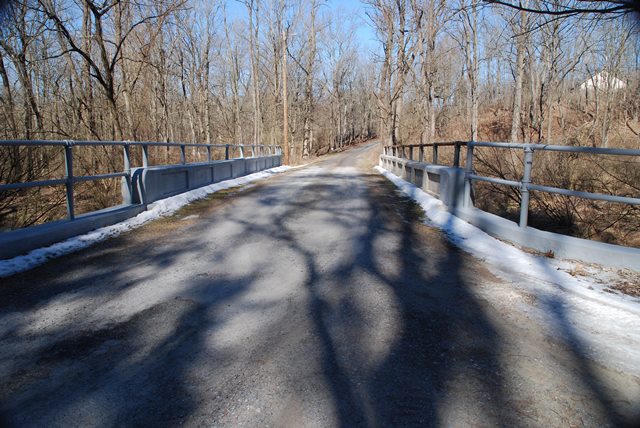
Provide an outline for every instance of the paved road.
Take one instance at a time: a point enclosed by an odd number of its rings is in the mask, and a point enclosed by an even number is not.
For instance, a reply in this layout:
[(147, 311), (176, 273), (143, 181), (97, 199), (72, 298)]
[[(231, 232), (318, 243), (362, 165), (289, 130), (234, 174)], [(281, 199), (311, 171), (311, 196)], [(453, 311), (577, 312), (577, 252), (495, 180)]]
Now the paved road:
[(418, 208), (394, 192), (391, 185), (365, 165), (377, 148), (371, 145), (337, 155), (224, 197), (218, 196), (134, 232), (3, 281), (0, 294), (0, 425), (7, 426), (470, 426), (616, 426), (631, 421), (640, 397), (639, 378), (588, 359), (568, 323), (557, 326), (567, 334), (557, 336), (535, 321), (536, 299), (493, 276), (479, 261), (451, 247), (439, 232), (422, 224)]

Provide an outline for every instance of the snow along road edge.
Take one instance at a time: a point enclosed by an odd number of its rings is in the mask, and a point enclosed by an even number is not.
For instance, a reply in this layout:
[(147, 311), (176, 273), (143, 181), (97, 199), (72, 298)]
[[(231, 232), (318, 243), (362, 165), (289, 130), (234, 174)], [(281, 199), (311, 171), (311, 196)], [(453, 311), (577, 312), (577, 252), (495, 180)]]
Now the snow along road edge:
[(448, 212), (441, 201), (379, 166), (373, 168), (389, 180), (402, 192), (412, 199), (422, 207), (428, 219), (426, 223), (443, 231), (451, 242), (463, 250), (484, 261), (497, 276), (512, 282), (522, 284), (516, 279), (519, 275), (535, 281), (542, 281), (548, 287), (563, 289), (581, 297), (626, 311), (636, 316), (640, 316), (640, 300), (629, 296), (609, 293), (605, 292), (602, 286), (592, 281), (571, 276), (566, 270), (578, 264), (567, 260), (552, 260), (545, 257), (530, 254), (495, 238), (474, 226)]
[(204, 198), (213, 193), (234, 187), (243, 186), (253, 182), (271, 177), (275, 174), (284, 172), (293, 168), (286, 166), (280, 166), (256, 173), (241, 177), (212, 184), (189, 191), (155, 202), (149, 206), (149, 209), (125, 221), (91, 231), (45, 247), (33, 250), (27, 254), (4, 260), (0, 260), (0, 278), (7, 277), (33, 268), (55, 258), (72, 253), (139, 227), (152, 220), (171, 215), (184, 206), (194, 201)]

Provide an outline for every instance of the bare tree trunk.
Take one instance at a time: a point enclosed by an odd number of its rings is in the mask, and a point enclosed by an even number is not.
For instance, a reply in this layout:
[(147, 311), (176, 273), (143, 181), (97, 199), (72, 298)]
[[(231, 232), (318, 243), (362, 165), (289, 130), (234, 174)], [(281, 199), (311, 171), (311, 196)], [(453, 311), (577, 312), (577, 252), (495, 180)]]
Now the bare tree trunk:
[(283, 42), (282, 51), (282, 85), (283, 107), (283, 143), (285, 152), (284, 155), (284, 165), (290, 165), (290, 146), (288, 136), (288, 126), (289, 128), (288, 111), (287, 70), (287, 32), (283, 25), (282, 34), (282, 44)]
[(471, 137), (473, 141), (478, 141), (478, 72), (479, 68), (478, 63), (478, 54), (479, 46), (478, 42), (477, 19), (478, 21), (477, 12), (477, 0), (472, 0), (472, 24), (473, 48), (472, 73), (473, 77), (471, 86), (472, 92), (472, 105), (471, 128)]
[[(516, 72), (516, 78), (514, 90), (514, 95), (512, 113), (511, 136), (510, 138), (512, 142), (518, 142), (519, 140), (518, 136), (520, 127), (522, 99), (522, 95), (524, 72), (524, 62), (525, 48), (527, 40), (526, 30), (527, 28), (527, 17), (526, 13), (523, 9), (520, 13), (520, 25), (519, 32), (521, 33), (516, 36), (517, 41)], [(525, 0), (523, 4), (526, 8), (527, 1)]]
[[(96, 125), (94, 111), (93, 88), (93, 81), (90, 74), (91, 72), (91, 66), (88, 61), (84, 61), (81, 74), (83, 89), (82, 98), (83, 96), (83, 110), (86, 116), (87, 130), (86, 137), (90, 138), (97, 135)], [(92, 46), (91, 21), (91, 14), (87, 3), (83, 3), (83, 10), (82, 37), (83, 50), (86, 52), (91, 52)]]
[[(245, 2), (249, 14), (250, 52), (251, 69), (252, 91), (253, 113), (253, 145), (261, 144), (262, 124), (259, 84), (259, 71), (258, 56), (256, 50), (256, 42), (258, 38), (259, 30), (259, 1), (250, 0)], [(256, 8), (255, 25), (255, 30), (253, 25), (254, 9), (254, 3)]]
[(2, 78), (3, 88), (3, 93), (5, 97), (2, 98), (3, 106), (4, 104), (5, 114), (8, 120), (11, 131), (10, 137), (16, 138), (18, 133), (15, 117), (14, 110), (15, 110), (13, 97), (9, 79), (6, 71), (4, 63), (4, 59), (0, 51), (0, 77)]
[(316, 0), (312, 0), (310, 7), (310, 27), (308, 43), (308, 58), (306, 70), (305, 101), (303, 148), (302, 155), (305, 160), (310, 156), (310, 149), (312, 138), (312, 129), (313, 109), (314, 105), (313, 100), (313, 86), (316, 50), (316, 29), (315, 22), (317, 5)]
[[(127, 63), (125, 52), (126, 48), (126, 44), (123, 38), (123, 20), (127, 19), (126, 15), (128, 11), (128, 1), (119, 1), (115, 8), (115, 36), (116, 44), (121, 46), (119, 62), (120, 62), (120, 70), (122, 78), (122, 94), (124, 101), (124, 110), (126, 123), (126, 133), (127, 137), (136, 140), (137, 138), (135, 128), (136, 128), (132, 110), (130, 90), (130, 86)], [(125, 136), (125, 132), (121, 132), (123, 138)]]
[(465, 39), (464, 43), (465, 58), (467, 73), (467, 114), (469, 121), (471, 140), (477, 141), (478, 135), (478, 54), (477, 17), (477, 0), (471, 0), (471, 13), (465, 9), (464, 22), (463, 26)]

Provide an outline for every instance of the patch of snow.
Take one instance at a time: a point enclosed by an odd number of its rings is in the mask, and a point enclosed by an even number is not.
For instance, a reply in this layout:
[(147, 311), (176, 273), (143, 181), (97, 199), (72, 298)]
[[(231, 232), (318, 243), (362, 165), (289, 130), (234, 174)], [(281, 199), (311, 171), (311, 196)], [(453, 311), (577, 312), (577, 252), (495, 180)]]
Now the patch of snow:
[(149, 209), (132, 218), (116, 224), (97, 229), (88, 233), (70, 238), (47, 247), (40, 248), (32, 251), (27, 254), (4, 260), (0, 260), (0, 278), (5, 277), (31, 269), (50, 260), (88, 247), (94, 244), (139, 227), (148, 222), (162, 217), (171, 215), (183, 206), (216, 192), (234, 187), (242, 186), (246, 187), (252, 182), (270, 177), (275, 174), (287, 171), (292, 168), (285, 166), (280, 166), (246, 176), (224, 181), (206, 186), (164, 199), (160, 200), (149, 206)]
[(580, 294), (584, 297), (599, 300), (604, 300), (609, 304), (627, 309), (640, 314), (640, 300), (629, 296), (621, 295), (614, 295), (603, 290), (602, 281), (605, 278), (611, 279), (612, 271), (601, 270), (601, 278), (591, 276), (580, 278), (573, 276), (568, 272), (584, 270), (584, 266), (577, 262), (567, 260), (555, 259), (530, 254), (514, 246), (494, 238), (480, 229), (449, 213), (441, 201), (380, 167), (374, 168), (391, 181), (405, 194), (410, 197), (422, 207), (428, 218), (427, 223), (444, 231), (451, 242), (455, 245), (494, 266), (500, 267), (504, 277), (504, 271), (509, 271), (532, 278), (539, 279)]
[[(539, 322), (548, 326), (550, 333), (572, 341), (583, 342), (588, 345), (585, 349), (592, 357), (614, 363), (620, 369), (640, 375), (640, 299), (604, 291), (607, 284), (614, 284), (613, 277), (624, 278), (624, 273), (592, 267), (588, 271), (578, 261), (551, 259), (529, 253), (492, 237), (478, 228), (449, 213), (441, 201), (376, 165), (376, 170), (392, 182), (401, 191), (420, 205), (428, 216), (424, 223), (442, 230), (453, 244), (483, 261), (485, 266), (495, 275), (515, 287), (535, 296), (541, 310), (527, 310), (531, 316)], [(582, 272), (574, 276), (568, 272)]]
[(201, 216), (197, 215), (191, 215), (184, 217), (179, 220), (183, 221), (186, 221), (198, 219)]

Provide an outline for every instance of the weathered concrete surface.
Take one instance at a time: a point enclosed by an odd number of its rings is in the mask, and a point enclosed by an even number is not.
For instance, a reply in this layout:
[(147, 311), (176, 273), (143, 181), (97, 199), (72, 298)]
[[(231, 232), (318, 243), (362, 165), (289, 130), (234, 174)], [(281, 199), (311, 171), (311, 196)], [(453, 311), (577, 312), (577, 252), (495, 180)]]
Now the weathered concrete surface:
[(11, 231), (0, 233), (0, 259), (8, 259), (102, 227), (112, 225), (130, 218), (146, 210), (147, 205), (162, 199), (204, 186), (233, 178), (237, 178), (245, 175), (281, 165), (281, 155), (271, 155), (258, 158), (243, 158), (195, 164), (158, 166), (146, 168), (136, 168), (132, 169), (133, 193), (131, 194), (124, 178), (122, 180), (122, 192), (124, 204), (77, 216), (74, 220), (63, 220)]
[(71, 237), (80, 235), (99, 228), (121, 222), (137, 215), (145, 210), (145, 206), (140, 204), (134, 205), (120, 205), (101, 210), (79, 215), (73, 220), (62, 220), (6, 232), (0, 232), (0, 260), (9, 258), (62, 241)]
[[(378, 159), (373, 146), (340, 154), (223, 199), (218, 195), (175, 216), (2, 282), (0, 297), (0, 426), (13, 426), (441, 426), (613, 426), (632, 421), (640, 391), (638, 372), (624, 372), (604, 359), (593, 360), (560, 302), (543, 302), (488, 273), (481, 262), (451, 247), (436, 230), (423, 225), (417, 208), (396, 194), (386, 180), (367, 169), (358, 172), (355, 161), (373, 153), (372, 164)], [(556, 326), (538, 322), (540, 314), (552, 307)]]
[(156, 201), (194, 189), (229, 179), (239, 177), (281, 165), (281, 155), (271, 155), (257, 158), (241, 158), (209, 162), (196, 164), (155, 166), (147, 168), (133, 168), (132, 173), (134, 178), (135, 186), (132, 199), (134, 203), (150, 204)]
[(450, 212), (495, 237), (532, 250), (544, 253), (551, 252), (557, 257), (595, 263), (617, 268), (638, 270), (640, 263), (640, 249), (611, 244), (539, 230), (531, 227), (521, 228), (517, 223), (468, 205), (471, 201), (465, 201), (464, 190), (464, 170), (460, 168), (451, 168), (384, 155), (380, 155), (380, 166), (390, 172), (439, 198), (447, 207)]

